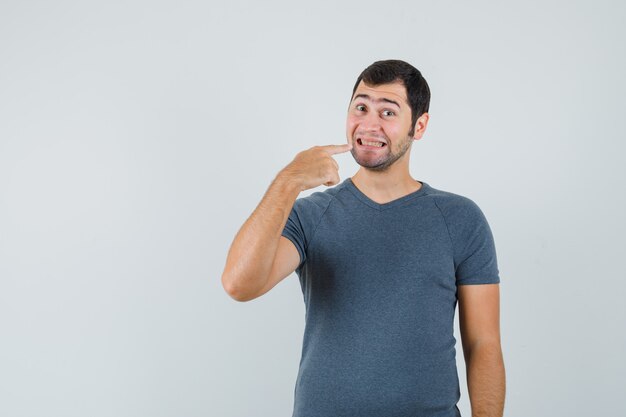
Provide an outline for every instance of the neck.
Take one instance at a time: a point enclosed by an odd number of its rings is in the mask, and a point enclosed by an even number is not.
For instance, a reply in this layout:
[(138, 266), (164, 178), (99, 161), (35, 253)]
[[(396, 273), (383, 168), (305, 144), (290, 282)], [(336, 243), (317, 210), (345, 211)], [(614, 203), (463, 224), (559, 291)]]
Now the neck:
[(374, 171), (361, 167), (355, 175), (351, 179), (355, 186), (371, 199), (381, 204), (391, 201), (409, 194), (420, 189), (422, 184), (411, 177), (407, 167), (397, 166), (391, 166), (388, 170), (381, 172)]

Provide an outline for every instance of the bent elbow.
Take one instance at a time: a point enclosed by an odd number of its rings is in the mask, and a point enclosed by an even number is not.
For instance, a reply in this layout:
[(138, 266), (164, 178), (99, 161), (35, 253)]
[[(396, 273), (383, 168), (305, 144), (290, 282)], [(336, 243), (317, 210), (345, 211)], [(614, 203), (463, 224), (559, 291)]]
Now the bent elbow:
[(235, 280), (228, 279), (227, 275), (222, 275), (221, 281), (224, 289), (227, 294), (234, 300), (240, 302), (244, 302), (249, 301), (257, 297), (255, 297), (244, 291), (233, 281)]

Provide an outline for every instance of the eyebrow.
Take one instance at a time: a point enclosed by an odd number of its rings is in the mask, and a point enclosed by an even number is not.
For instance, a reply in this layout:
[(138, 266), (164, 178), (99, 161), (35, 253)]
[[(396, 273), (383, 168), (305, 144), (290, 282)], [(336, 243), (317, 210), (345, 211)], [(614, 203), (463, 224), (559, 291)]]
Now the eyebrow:
[(354, 97), (353, 101), (357, 99), (358, 98), (363, 98), (367, 100), (379, 102), (385, 102), (389, 103), (394, 104), (400, 109), (401, 108), (397, 101), (385, 98), (380, 98), (376, 100), (372, 100), (372, 99), (369, 95), (365, 94), (358, 94)]

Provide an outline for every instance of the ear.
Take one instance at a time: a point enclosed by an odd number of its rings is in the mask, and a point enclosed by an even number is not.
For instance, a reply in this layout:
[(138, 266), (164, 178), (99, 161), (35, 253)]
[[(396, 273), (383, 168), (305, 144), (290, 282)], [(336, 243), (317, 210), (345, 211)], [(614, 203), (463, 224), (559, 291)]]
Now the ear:
[(413, 138), (416, 140), (422, 139), (421, 138), (425, 131), (429, 120), (429, 113), (425, 112), (418, 118), (416, 122), (415, 127)]

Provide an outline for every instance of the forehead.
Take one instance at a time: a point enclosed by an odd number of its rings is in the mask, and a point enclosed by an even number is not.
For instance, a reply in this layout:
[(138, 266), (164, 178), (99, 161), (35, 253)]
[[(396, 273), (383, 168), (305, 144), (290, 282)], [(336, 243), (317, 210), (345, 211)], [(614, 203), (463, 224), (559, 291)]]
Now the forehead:
[(374, 100), (385, 98), (399, 102), (399, 103), (408, 105), (408, 102), (406, 94), (406, 89), (401, 81), (385, 84), (375, 86), (366, 84), (362, 81), (361, 81), (354, 92), (353, 99), (359, 94), (365, 94), (369, 96)]

